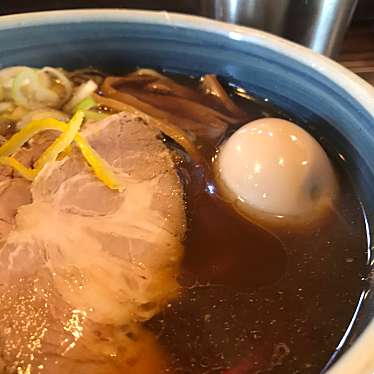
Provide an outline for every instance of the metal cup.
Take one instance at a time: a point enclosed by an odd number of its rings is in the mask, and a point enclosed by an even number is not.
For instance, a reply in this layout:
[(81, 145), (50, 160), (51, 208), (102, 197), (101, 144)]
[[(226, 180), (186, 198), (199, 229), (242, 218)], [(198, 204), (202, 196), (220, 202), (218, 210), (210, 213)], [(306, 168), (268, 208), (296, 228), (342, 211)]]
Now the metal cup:
[(358, 0), (201, 0), (201, 14), (219, 20), (253, 27), (274, 33), (309, 47), (318, 52), (330, 56), (335, 56), (338, 52), (346, 30), (350, 22)]
[(201, 5), (201, 11), (203, 15), (216, 19), (224, 21), (253, 27), (279, 34), (283, 32), (285, 17), (290, 0), (206, 0), (202, 0)]

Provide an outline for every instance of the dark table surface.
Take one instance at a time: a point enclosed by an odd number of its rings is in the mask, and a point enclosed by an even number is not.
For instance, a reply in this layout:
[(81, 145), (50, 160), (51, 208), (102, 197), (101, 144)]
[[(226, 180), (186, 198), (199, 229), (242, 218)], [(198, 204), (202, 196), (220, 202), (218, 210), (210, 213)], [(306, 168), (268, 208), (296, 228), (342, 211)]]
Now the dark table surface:
[[(116, 7), (122, 7), (144, 9), (165, 10), (195, 14), (199, 13), (200, 4), (200, 0), (38, 0), (34, 1), (30, 0), (0, 0), (0, 14), (7, 14), (43, 10), (75, 8), (84, 8), (105, 7), (109, 8)], [(355, 20), (374, 19), (374, 0), (360, 0), (355, 15)]]
[(0, 14), (7, 14), (43, 10), (82, 8), (134, 8), (141, 9), (164, 10), (194, 14), (198, 13), (200, 2), (199, 0), (38, 0), (34, 1), (28, 0), (0, 0)]

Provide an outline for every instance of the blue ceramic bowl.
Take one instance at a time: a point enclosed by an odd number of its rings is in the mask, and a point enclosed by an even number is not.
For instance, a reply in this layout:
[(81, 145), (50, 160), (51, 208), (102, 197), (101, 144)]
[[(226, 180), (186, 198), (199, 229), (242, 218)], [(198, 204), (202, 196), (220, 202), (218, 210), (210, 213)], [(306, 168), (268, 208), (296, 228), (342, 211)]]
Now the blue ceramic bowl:
[[(4, 67), (9, 65), (62, 66), (69, 68), (85, 67), (89, 64), (110, 71), (129, 65), (157, 67), (189, 74), (216, 73), (261, 96), (268, 98), (303, 121), (317, 118), (324, 134), (335, 140), (335, 149), (348, 160), (347, 165), (353, 173), (367, 213), (368, 233), (373, 229), (374, 215), (374, 89), (355, 75), (328, 59), (316, 54), (309, 50), (263, 32), (208, 20), (201, 18), (164, 13), (118, 10), (84, 10), (39, 13), (2, 17), (0, 21), (0, 65)], [(328, 372), (335, 374), (362, 374), (374, 372), (374, 300), (373, 286), (362, 294), (359, 310), (343, 340), (349, 348)], [(369, 249), (368, 264), (373, 266), (372, 260)]]

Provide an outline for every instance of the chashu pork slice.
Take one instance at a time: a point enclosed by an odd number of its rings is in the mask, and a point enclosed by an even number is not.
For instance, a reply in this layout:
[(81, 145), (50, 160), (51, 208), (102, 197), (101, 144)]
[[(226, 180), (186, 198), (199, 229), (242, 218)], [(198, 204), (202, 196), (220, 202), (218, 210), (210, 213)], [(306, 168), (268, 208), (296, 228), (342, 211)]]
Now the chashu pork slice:
[(0, 174), (0, 246), (2, 246), (8, 235), (14, 226), (16, 213), (18, 208), (23, 205), (31, 202), (30, 183), (24, 179), (18, 177), (14, 178), (7, 175)]
[[(32, 202), (18, 208), (15, 227), (8, 235), (0, 251), (0, 373), (93, 373), (116, 373), (160, 372), (162, 358), (156, 343), (138, 324), (155, 315), (178, 291), (177, 275), (182, 253), (182, 241), (185, 229), (185, 215), (182, 186), (176, 172), (172, 154), (160, 139), (160, 133), (135, 116), (122, 113), (90, 125), (82, 134), (96, 151), (112, 166), (125, 189), (121, 192), (110, 190), (94, 176), (76, 148), (69, 157), (46, 165), (31, 186)], [(149, 370), (143, 367), (147, 350), (153, 361)]]
[[(4, 165), (0, 165), (0, 249), (7, 236), (14, 226), (15, 222), (15, 218), (18, 208), (23, 205), (28, 204), (32, 201), (32, 198), (30, 188), (31, 184), (12, 169)], [(44, 151), (53, 141), (56, 138), (57, 132), (49, 132), (36, 137), (28, 148), (21, 148), (14, 157), (27, 167), (31, 167)]]

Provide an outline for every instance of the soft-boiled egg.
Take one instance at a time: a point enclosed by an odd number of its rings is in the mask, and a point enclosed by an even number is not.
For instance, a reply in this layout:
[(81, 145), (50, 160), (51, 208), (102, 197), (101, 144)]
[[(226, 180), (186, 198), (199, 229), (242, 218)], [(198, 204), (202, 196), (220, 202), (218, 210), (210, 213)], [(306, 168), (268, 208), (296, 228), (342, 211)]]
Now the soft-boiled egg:
[(216, 159), (216, 167), (217, 177), (223, 193), (230, 201), (235, 201), (244, 213), (253, 218), (269, 219), (275, 221), (302, 223), (309, 222), (316, 219), (328, 210), (337, 192), (337, 186), (335, 174), (329, 159), (320, 144), (307, 132), (297, 125), (289, 121), (276, 118), (263, 118), (246, 124), (239, 129), (221, 146)]

